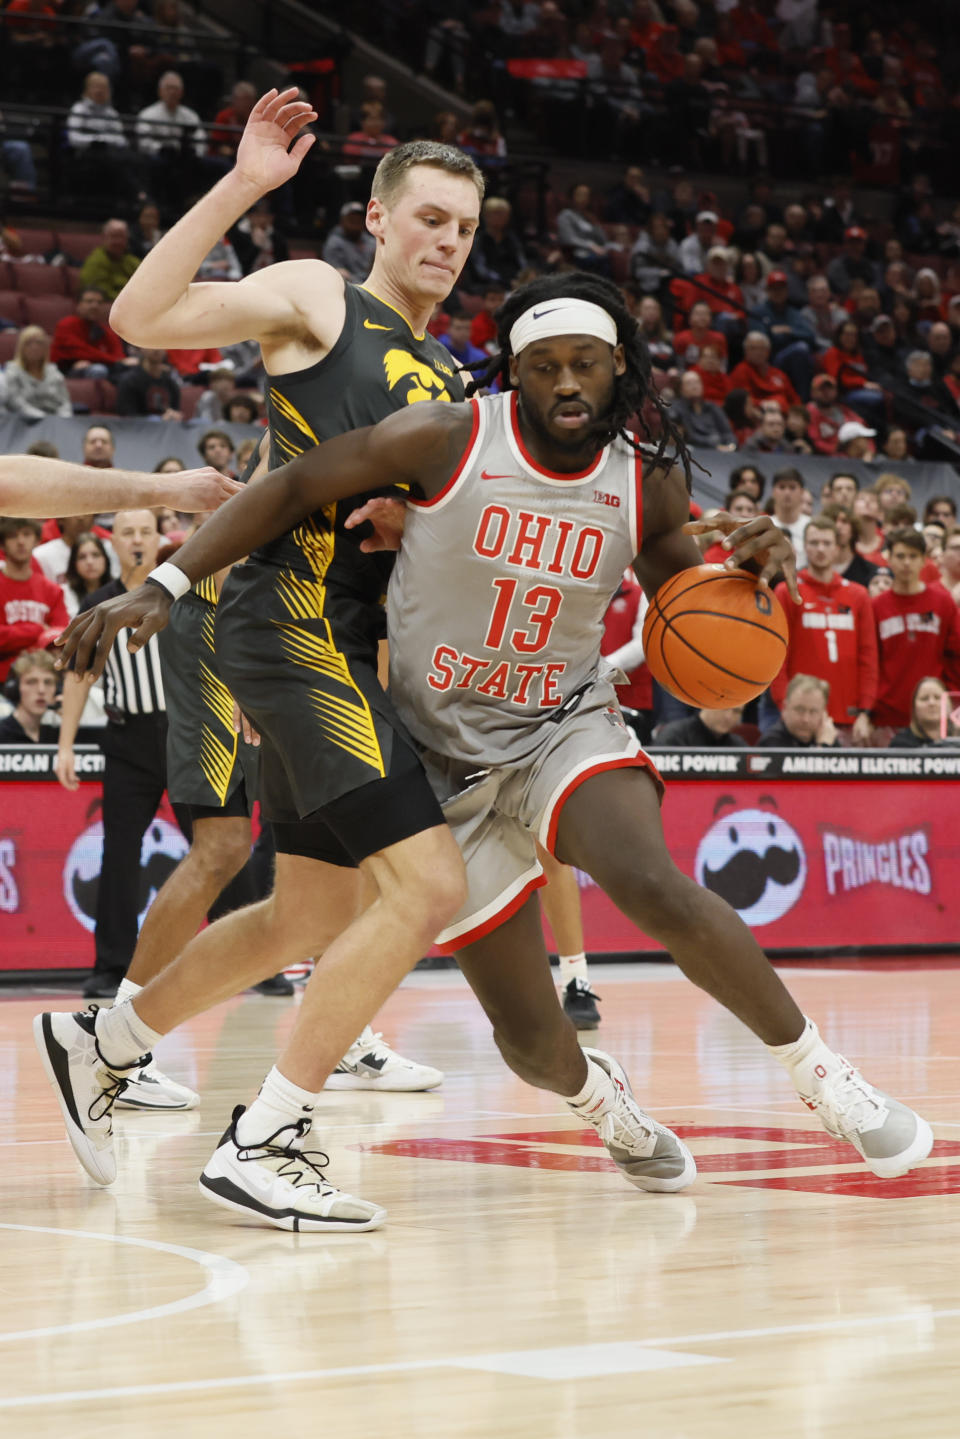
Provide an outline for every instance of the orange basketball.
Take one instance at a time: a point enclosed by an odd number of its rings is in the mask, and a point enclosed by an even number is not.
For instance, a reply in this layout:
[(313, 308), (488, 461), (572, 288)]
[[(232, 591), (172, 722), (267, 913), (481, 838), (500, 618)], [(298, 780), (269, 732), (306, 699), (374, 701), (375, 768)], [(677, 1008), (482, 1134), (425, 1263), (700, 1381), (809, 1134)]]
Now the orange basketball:
[(786, 653), (788, 634), (785, 613), (771, 591), (759, 587), (755, 577), (742, 569), (726, 570), (721, 564), (704, 564), (681, 571), (663, 584), (651, 600), (643, 628), (644, 655), (653, 677), (676, 698), (699, 708), (720, 709), (741, 705), (764, 692), (779, 671)]

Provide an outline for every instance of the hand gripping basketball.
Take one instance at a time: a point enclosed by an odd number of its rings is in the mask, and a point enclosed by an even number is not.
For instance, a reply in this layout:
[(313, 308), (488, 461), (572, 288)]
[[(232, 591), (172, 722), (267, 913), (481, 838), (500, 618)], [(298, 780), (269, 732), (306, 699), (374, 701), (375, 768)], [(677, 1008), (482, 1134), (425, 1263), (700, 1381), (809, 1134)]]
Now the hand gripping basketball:
[(722, 709), (740, 706), (764, 692), (779, 671), (786, 653), (788, 632), (784, 611), (768, 586), (763, 586), (755, 575), (723, 565), (705, 564), (680, 571), (665, 582), (651, 599), (643, 629), (644, 656), (655, 679), (675, 697), (698, 708)]
[(691, 535), (723, 535), (722, 545), (731, 552), (724, 566), (727, 570), (745, 568), (757, 574), (759, 584), (767, 588), (778, 574), (782, 574), (792, 598), (798, 604), (802, 603), (797, 584), (795, 551), (787, 535), (777, 527), (770, 515), (760, 515), (745, 523), (721, 510), (708, 521), (692, 521), (683, 526), (683, 533)]

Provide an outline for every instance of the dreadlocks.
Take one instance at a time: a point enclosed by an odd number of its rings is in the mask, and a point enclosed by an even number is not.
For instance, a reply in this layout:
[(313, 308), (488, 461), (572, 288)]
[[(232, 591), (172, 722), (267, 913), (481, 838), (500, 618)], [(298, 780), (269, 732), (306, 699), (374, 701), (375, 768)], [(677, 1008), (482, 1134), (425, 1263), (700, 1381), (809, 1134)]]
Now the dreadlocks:
[[(683, 468), (688, 491), (691, 487), (691, 460), (680, 430), (672, 419), (653, 382), (649, 352), (636, 323), (624, 305), (619, 290), (611, 281), (580, 271), (541, 277), (511, 293), (496, 313), (498, 352), (487, 361), (467, 389), (468, 398), (499, 377), (502, 391), (509, 389), (510, 332), (515, 321), (530, 308), (558, 298), (569, 296), (596, 304), (608, 312), (616, 324), (617, 342), (623, 346), (626, 367), (623, 374), (615, 377), (613, 403), (610, 412), (592, 426), (591, 433), (600, 448), (619, 436), (637, 451), (643, 448), (625, 426), (635, 413), (649, 439), (657, 445), (654, 464), (665, 463), (667, 447), (672, 445)], [(661, 421), (659, 435), (654, 435), (644, 418), (644, 407), (649, 403)]]

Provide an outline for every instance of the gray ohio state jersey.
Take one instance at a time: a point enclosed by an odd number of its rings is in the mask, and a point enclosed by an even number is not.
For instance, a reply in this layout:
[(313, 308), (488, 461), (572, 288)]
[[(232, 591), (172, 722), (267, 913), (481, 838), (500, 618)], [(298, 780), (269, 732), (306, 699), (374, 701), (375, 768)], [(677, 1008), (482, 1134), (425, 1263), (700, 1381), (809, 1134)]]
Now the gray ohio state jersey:
[(415, 740), (436, 751), (482, 765), (510, 765), (530, 757), (544, 737), (544, 727), (570, 714), (598, 674), (604, 614), (625, 570), (640, 549), (642, 458), (620, 438), (603, 449), (585, 472), (563, 475), (543, 469), (529, 454), (519, 431), (516, 391), (474, 400), (472, 436), (458, 469), (435, 499), (409, 502), (403, 543), (388, 592), (391, 697)]

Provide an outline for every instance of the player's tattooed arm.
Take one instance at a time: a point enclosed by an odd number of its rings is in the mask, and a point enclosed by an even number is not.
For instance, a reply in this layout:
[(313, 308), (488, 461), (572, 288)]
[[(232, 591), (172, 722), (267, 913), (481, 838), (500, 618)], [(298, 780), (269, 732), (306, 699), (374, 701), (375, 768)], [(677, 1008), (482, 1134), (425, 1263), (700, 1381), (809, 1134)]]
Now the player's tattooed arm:
[[(191, 585), (243, 558), (257, 547), (290, 531), (310, 514), (345, 498), (398, 486), (428, 499), (439, 492), (455, 470), (468, 444), (472, 426), (471, 406), (436, 403), (422, 403), (393, 414), (378, 425), (335, 437), (249, 485), (220, 509), (179, 549), (171, 562)], [(61, 637), (59, 667), (64, 667), (72, 658), (77, 675), (101, 673), (119, 629), (130, 628), (129, 650), (134, 653), (167, 623), (174, 597), (160, 584), (149, 580), (139, 588), (78, 615)]]

